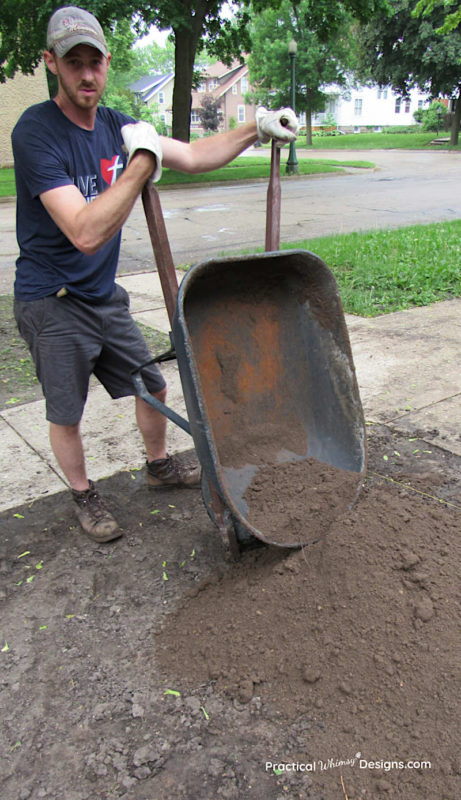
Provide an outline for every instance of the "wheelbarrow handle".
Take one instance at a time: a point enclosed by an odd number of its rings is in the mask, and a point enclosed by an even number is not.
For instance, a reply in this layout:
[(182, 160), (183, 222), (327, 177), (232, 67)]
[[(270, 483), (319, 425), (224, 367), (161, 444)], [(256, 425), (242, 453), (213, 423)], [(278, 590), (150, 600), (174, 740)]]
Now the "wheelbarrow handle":
[(265, 248), (266, 252), (276, 251), (279, 250), (280, 240), (281, 191), (280, 180), (280, 149), (272, 140), (270, 176), (267, 193), (266, 220), (266, 231)]
[(142, 191), (142, 199), (147, 223), (158, 271), (166, 308), (171, 326), (172, 324), (177, 302), (178, 288), (178, 283), (162, 210), (159, 195), (153, 184), (149, 182)]

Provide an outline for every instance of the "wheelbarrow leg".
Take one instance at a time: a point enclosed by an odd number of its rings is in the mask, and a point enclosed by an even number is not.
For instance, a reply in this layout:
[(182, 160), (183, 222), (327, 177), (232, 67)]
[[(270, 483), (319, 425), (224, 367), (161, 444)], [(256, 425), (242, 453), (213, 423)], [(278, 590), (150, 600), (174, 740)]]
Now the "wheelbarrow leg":
[(226, 521), (225, 515), (226, 507), (217, 491), (213, 487), (210, 482), (207, 482), (210, 495), (210, 504), (215, 523), (217, 527), (224, 547), (230, 558), (235, 561), (239, 559), (241, 554), (236, 532), (231, 520)]

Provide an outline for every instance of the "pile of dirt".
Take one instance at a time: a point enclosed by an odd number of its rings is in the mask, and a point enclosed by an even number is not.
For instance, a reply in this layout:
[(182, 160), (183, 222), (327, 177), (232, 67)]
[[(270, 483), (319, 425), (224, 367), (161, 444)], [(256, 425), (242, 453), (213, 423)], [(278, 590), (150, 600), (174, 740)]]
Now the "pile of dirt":
[(1, 631), (0, 642), (2, 724), (0, 742), (3, 755), (0, 795), (8, 800), (116, 800), (156, 800), (160, 798), (218, 800), (376, 800), (381, 797), (408, 800), (458, 800), (461, 769), (457, 744), (460, 711), (458, 686), (459, 600), (457, 593), (461, 519), (461, 459), (418, 440), (408, 439), (384, 428), (372, 430), (366, 486), (354, 510), (340, 514), (324, 539), (299, 551), (263, 547), (244, 553), (239, 563), (229, 563), (198, 492), (171, 490), (158, 493), (147, 490), (142, 472), (128, 470), (98, 484), (126, 533), (117, 543), (98, 547), (80, 534), (67, 493), (0, 514)]
[(248, 508), (247, 519), (252, 526), (263, 534), (267, 540), (287, 546), (299, 543), (313, 543), (328, 532), (333, 522), (351, 506), (359, 491), (362, 477), (359, 473), (343, 470), (321, 462), (314, 458), (307, 458), (302, 460), (271, 465), (259, 469), (253, 478), (244, 495)]
[[(196, 686), (212, 680), (215, 690), (243, 703), (262, 702), (289, 719), (306, 715), (324, 731), (300, 745), (296, 759), (317, 762), (325, 753), (362, 754), (363, 759), (431, 760), (437, 742), (437, 766), (456, 763), (459, 756), (449, 728), (456, 696), (457, 648), (459, 629), (459, 577), (454, 548), (459, 552), (460, 516), (436, 507), (431, 501), (385, 484), (365, 490), (354, 510), (338, 518), (325, 538), (315, 546), (290, 555), (264, 550), (250, 553), (230, 570), (197, 587), (166, 622), (157, 640), (157, 662), (166, 676), (174, 675), (180, 685)], [(426, 776), (407, 773), (405, 797), (422, 797)]]

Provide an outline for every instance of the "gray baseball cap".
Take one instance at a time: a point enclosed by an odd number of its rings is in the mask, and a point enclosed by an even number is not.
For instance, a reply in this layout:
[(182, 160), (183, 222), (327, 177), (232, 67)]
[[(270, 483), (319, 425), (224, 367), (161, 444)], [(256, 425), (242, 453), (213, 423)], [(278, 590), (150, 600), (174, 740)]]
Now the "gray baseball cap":
[(54, 12), (49, 21), (47, 32), (47, 49), (52, 50), (60, 59), (77, 44), (87, 44), (99, 50), (106, 57), (108, 50), (103, 31), (97, 19), (90, 13), (78, 7), (70, 6), (61, 8)]

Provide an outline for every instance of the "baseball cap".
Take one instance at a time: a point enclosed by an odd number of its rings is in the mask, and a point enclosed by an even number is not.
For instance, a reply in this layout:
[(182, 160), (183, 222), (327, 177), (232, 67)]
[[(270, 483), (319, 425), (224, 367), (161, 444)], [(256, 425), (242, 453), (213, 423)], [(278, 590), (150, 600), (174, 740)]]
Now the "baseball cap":
[(79, 44), (87, 44), (99, 50), (106, 57), (108, 50), (103, 31), (99, 22), (92, 14), (78, 7), (70, 6), (57, 9), (49, 20), (47, 32), (47, 49), (52, 50), (61, 59), (70, 49)]

